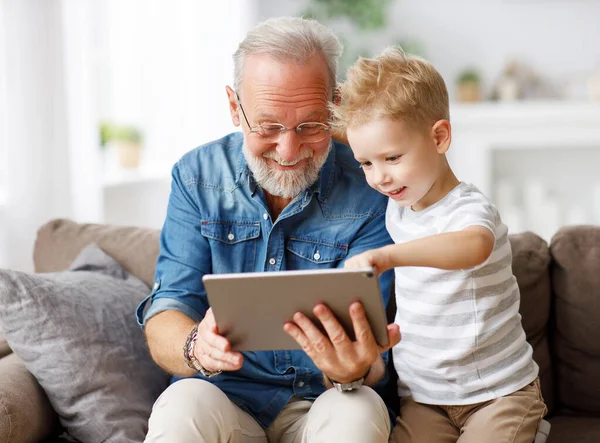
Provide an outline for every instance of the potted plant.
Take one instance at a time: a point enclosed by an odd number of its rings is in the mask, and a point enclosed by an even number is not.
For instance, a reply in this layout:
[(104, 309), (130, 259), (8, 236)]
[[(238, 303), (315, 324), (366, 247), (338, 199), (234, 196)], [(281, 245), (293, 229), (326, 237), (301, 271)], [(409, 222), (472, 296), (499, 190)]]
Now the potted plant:
[(133, 126), (127, 125), (122, 125), (106, 122), (102, 122), (99, 127), (100, 137), (100, 143), (102, 147), (109, 147), (115, 150), (120, 165), (125, 168), (135, 168), (139, 166), (141, 153), (142, 143), (143, 138), (140, 130)]
[(482, 93), (481, 92), (481, 78), (479, 73), (476, 69), (469, 68), (462, 71), (457, 80), (457, 92), (459, 101), (464, 102), (476, 102), (481, 100)]

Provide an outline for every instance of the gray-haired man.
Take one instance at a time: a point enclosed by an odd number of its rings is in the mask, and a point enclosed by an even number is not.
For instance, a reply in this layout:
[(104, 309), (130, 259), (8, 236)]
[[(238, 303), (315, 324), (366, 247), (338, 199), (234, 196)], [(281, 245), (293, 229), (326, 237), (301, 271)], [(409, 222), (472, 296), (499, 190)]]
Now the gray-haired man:
[[(278, 18), (263, 23), (249, 33), (235, 54), (235, 89), (226, 88), (233, 122), (243, 130), (189, 152), (173, 167), (173, 181), (166, 221), (163, 228), (154, 290), (138, 309), (138, 321), (143, 324), (151, 353), (156, 362), (175, 377), (171, 385), (156, 402), (149, 423), (148, 442), (388, 442), (390, 423), (386, 406), (376, 392), (368, 387), (383, 382), (386, 364), (380, 355), (401, 339), (397, 325), (388, 326), (390, 346), (384, 348), (377, 346), (361, 305), (357, 302), (349, 308), (358, 340), (352, 342), (329, 310), (322, 304), (313, 309), (326, 334), (299, 312), (284, 328), (302, 347), (302, 351), (236, 352), (219, 332), (201, 280), (205, 273), (253, 272), (342, 267), (347, 257), (391, 243), (384, 224), (386, 199), (368, 187), (347, 146), (331, 140), (328, 105), (333, 97), (337, 63), (342, 48), (337, 39), (323, 24), (298, 18)], [(385, 303), (389, 295), (391, 275), (386, 274), (380, 280)]]

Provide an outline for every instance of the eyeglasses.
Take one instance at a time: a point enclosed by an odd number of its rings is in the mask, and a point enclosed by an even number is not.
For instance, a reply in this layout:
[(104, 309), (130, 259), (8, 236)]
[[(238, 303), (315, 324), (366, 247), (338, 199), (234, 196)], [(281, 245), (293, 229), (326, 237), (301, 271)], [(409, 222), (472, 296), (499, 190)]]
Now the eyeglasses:
[(245, 120), (250, 129), (250, 133), (254, 133), (258, 135), (262, 141), (269, 143), (274, 143), (280, 140), (284, 133), (290, 130), (294, 130), (304, 143), (317, 143), (323, 140), (329, 136), (330, 126), (320, 122), (305, 122), (301, 123), (294, 128), (290, 128), (278, 123), (265, 123), (254, 126), (251, 126), (243, 108), (238, 94), (236, 93), (237, 100)]

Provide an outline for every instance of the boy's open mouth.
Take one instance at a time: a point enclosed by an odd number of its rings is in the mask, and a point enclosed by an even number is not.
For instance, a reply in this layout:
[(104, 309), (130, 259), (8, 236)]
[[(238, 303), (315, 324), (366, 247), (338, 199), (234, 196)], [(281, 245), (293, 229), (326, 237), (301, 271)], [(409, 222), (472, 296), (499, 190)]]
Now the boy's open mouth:
[(404, 193), (405, 190), (407, 189), (405, 185), (404, 187), (398, 188), (394, 190), (385, 192), (390, 198), (394, 199), (398, 199), (402, 197)]
[(399, 188), (393, 191), (389, 192), (387, 192), (391, 195), (396, 195), (403, 191), (406, 187), (402, 187), (400, 188)]

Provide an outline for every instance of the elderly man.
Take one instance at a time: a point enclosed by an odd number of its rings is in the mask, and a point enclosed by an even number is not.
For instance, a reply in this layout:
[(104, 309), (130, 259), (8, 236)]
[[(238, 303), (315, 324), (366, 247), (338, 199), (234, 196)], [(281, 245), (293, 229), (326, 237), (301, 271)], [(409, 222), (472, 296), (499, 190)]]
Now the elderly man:
[[(342, 267), (345, 260), (355, 254), (391, 243), (384, 224), (386, 198), (369, 188), (348, 147), (331, 140), (328, 106), (334, 95), (337, 62), (342, 49), (338, 39), (325, 27), (317, 22), (296, 18), (278, 18), (263, 23), (249, 33), (235, 54), (235, 89), (226, 88), (233, 123), (243, 130), (189, 152), (173, 167), (173, 181), (166, 220), (161, 235), (161, 246), (153, 292), (138, 308), (138, 319), (144, 326), (150, 352), (157, 364), (175, 376), (172, 384), (156, 402), (149, 423), (148, 442), (388, 442), (390, 420), (382, 399), (369, 387), (382, 382), (386, 369), (381, 354), (389, 348), (378, 347), (359, 302), (349, 308), (358, 340), (351, 341), (330, 311), (322, 304), (313, 309), (326, 334), (299, 312), (292, 322), (282, 326), (301, 346), (303, 351), (235, 352), (218, 330), (201, 279), (207, 273), (253, 272)], [(397, 325), (387, 327), (391, 347), (401, 339)], [(391, 275), (381, 278), (382, 294), (387, 304)]]

